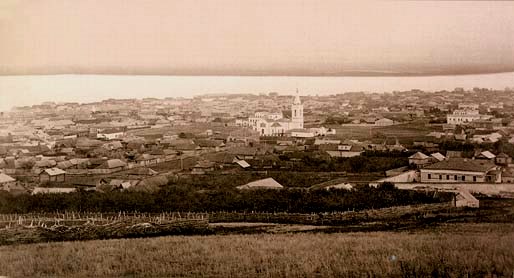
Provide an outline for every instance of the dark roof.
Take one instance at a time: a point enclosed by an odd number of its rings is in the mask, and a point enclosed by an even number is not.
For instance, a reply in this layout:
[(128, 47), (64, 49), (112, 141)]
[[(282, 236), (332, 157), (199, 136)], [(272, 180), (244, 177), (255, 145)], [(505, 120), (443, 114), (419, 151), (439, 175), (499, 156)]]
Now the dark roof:
[(174, 148), (177, 150), (185, 151), (188, 150), (196, 150), (197, 146), (198, 145), (192, 144), (182, 144), (178, 145), (174, 145)]
[(254, 155), (257, 153), (257, 149), (256, 148), (248, 147), (236, 147), (228, 149), (228, 153), (238, 155)]
[(194, 168), (211, 168), (215, 166), (214, 162), (203, 160), (202, 161), (198, 161), (196, 165), (195, 164)]
[(462, 157), (462, 152), (460, 151), (447, 151), (446, 156), (446, 157), (451, 158), (458, 158)]
[(102, 178), (89, 177), (71, 176), (69, 177), (67, 177), (67, 183), (78, 186), (96, 186), (96, 185), (101, 183), (102, 182), (106, 183), (106, 180)]
[(509, 158), (509, 156), (505, 153), (501, 153), (497, 155), (496, 158)]
[(430, 157), (426, 155), (425, 154), (420, 152), (416, 152), (416, 153), (410, 156), (409, 155), (409, 159), (427, 159)]
[(103, 163), (98, 167), (96, 168), (101, 169), (111, 169), (121, 167), (125, 167), (126, 165), (126, 163), (119, 159), (112, 159), (108, 160)]
[(204, 159), (210, 161), (218, 163), (232, 163), (234, 160), (235, 156), (236, 155), (225, 152), (216, 152), (212, 153), (208, 153), (204, 155), (203, 156)]
[(158, 172), (146, 167), (137, 167), (139, 168), (134, 168), (127, 171), (125, 173), (129, 175), (145, 175), (150, 176), (157, 175), (158, 173)]
[(208, 140), (198, 139), (194, 141), (198, 146), (203, 147), (217, 147), (222, 146), (223, 142), (224, 141), (218, 140)]
[(476, 160), (461, 158), (453, 158), (441, 161), (425, 167), (424, 169), (435, 170), (455, 170), (460, 171), (481, 172), (486, 172), (490, 170), (495, 167), (495, 164), (489, 161), (483, 160)]
[(154, 156), (144, 153), (146, 154), (142, 154), (138, 156), (137, 156), (135, 160), (138, 161), (143, 161), (155, 159)]

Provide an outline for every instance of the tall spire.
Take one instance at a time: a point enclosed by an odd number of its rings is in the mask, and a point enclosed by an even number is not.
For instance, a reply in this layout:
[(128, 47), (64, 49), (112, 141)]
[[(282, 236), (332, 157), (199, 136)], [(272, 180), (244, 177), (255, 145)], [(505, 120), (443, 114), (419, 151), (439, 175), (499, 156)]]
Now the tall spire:
[(300, 105), (301, 103), (301, 101), (299, 96), (298, 87), (296, 90), (296, 95), (293, 101), (293, 105)]

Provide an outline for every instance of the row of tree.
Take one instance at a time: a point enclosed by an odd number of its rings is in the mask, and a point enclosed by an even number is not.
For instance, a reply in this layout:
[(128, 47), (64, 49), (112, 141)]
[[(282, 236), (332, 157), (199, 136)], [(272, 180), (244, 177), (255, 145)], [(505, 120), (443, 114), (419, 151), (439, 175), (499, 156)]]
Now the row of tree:
[(436, 196), (422, 192), (399, 190), (389, 183), (377, 188), (364, 186), (351, 190), (327, 190), (323, 189), (315, 190), (290, 189), (276, 190), (251, 190), (247, 191), (231, 190), (197, 190), (190, 186), (169, 185), (157, 193), (137, 192), (112, 192), (108, 194), (82, 191), (64, 194), (11, 195), (7, 193), (0, 193), (0, 213), (18, 213), (67, 211), (100, 212), (136, 211), (141, 212), (184, 211), (195, 212), (237, 211), (242, 212), (246, 211), (273, 212), (311, 213), (371, 209), (405, 205), (450, 201), (450, 196), (446, 194)]

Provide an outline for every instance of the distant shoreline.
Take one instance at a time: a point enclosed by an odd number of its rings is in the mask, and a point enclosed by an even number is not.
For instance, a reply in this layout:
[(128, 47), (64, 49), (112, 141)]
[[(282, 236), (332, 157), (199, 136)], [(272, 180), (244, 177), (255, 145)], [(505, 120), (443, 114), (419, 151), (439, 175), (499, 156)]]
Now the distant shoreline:
[(428, 92), (445, 91), (451, 91), (458, 87), (466, 90), (470, 90), (475, 87), (497, 90), (503, 90), (507, 87), (514, 88), (514, 71), (505, 73), (466, 75), (430, 76), (350, 76), (343, 77), (323, 76), (183, 76), (129, 75), (75, 75), (71, 74), (53, 75), (34, 75), (0, 76), (0, 111), (7, 111), (16, 106), (28, 106), (48, 101), (61, 102), (95, 102), (104, 99), (144, 98), (189, 97), (210, 94), (254, 94), (276, 92), (281, 95), (293, 95), (298, 87), (300, 95), (330, 95), (348, 92), (361, 92), (382, 93), (396, 91), (406, 91), (417, 89)]

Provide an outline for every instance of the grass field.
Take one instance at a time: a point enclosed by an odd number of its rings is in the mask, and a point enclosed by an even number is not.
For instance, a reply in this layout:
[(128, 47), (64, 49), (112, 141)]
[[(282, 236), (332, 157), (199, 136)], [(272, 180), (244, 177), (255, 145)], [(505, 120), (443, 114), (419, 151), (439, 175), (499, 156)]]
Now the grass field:
[(328, 234), (319, 233), (210, 236), (181, 236), (144, 239), (134, 239), (38, 244), (0, 247), (0, 275), (32, 277), (49, 276), (87, 276), (91, 277), (120, 276), (237, 277), (330, 277), (351, 276), (424, 277), (428, 276), (447, 277), (473, 277), (491, 275), (512, 277), (514, 269), (514, 224), (446, 224), (437, 228), (407, 232), (340, 233)]

